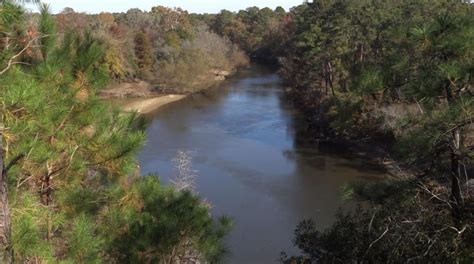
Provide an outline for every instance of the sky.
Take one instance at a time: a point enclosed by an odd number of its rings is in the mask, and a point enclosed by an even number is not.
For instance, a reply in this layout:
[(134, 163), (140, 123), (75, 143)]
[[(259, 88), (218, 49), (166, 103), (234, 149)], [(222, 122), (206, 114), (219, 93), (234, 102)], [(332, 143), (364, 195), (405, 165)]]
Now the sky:
[[(287, 10), (291, 7), (301, 4), (304, 0), (268, 0), (264, 1), (248, 0), (132, 0), (134, 1), (126, 0), (41, 0), (41, 2), (50, 4), (53, 11), (53, 13), (58, 13), (66, 7), (70, 7), (79, 12), (93, 13), (108, 12), (124, 12), (131, 8), (139, 8), (143, 10), (148, 11), (154, 6), (160, 5), (170, 7), (180, 7), (190, 12), (197, 13), (218, 13), (220, 10), (225, 9), (236, 11), (252, 6), (265, 7), (269, 7), (273, 9), (278, 6), (282, 6)], [(36, 10), (31, 5), (26, 8)]]

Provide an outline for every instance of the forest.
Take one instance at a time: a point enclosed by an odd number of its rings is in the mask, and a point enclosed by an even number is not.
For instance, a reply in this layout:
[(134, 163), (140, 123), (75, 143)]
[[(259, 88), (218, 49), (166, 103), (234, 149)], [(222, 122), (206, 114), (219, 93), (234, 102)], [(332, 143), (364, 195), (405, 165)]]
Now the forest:
[(393, 177), (373, 182), (352, 183), (344, 188), (344, 195), (359, 206), (352, 210), (340, 210), (333, 225), (323, 231), (317, 226), (317, 219), (304, 219), (295, 227), (293, 244), (301, 250), (301, 255), (281, 253), (280, 263), (472, 263), (474, 258), (474, 5), (469, 0), (412, 0), (394, 1), (372, 0), (318, 0), (296, 6), (289, 10), (252, 7), (236, 12), (224, 10), (216, 14), (192, 14), (182, 9), (157, 6), (148, 11), (131, 9), (124, 13), (84, 14), (69, 8), (53, 15), (48, 5), (39, 3), (40, 13), (27, 12), (19, 2), (0, 1), (0, 136), (0, 242), (2, 263), (170, 263), (220, 263), (227, 250), (225, 240), (234, 225), (231, 218), (211, 215), (211, 206), (191, 188), (163, 184), (157, 175), (141, 175), (136, 156), (147, 140), (144, 119), (135, 113), (125, 113), (101, 96), (108, 87), (122, 83), (142, 81), (148, 83), (154, 92), (191, 94), (216, 85), (227, 76), (252, 62), (276, 66), (285, 86), (284, 96), (302, 112), (310, 125), (306, 128), (318, 142), (335, 142), (370, 150), (378, 161), (392, 171)]
[(380, 146), (396, 161), (401, 176), (385, 181), (348, 187), (347, 194), (365, 203), (355, 212), (341, 212), (335, 224), (326, 231), (318, 232), (312, 220), (303, 221), (296, 230), (295, 244), (304, 252), (303, 256), (285, 259), (286, 262), (359, 263), (468, 263), (473, 261), (473, 232), (474, 208), (472, 188), (474, 136), (473, 116), (474, 106), (473, 94), (474, 52), (474, 7), (469, 1), (316, 1), (314, 3), (300, 6), (292, 10), (294, 34), (288, 45), (288, 53), (283, 57), (281, 71), (291, 87), (288, 92), (302, 107), (313, 125), (314, 132), (320, 137)]

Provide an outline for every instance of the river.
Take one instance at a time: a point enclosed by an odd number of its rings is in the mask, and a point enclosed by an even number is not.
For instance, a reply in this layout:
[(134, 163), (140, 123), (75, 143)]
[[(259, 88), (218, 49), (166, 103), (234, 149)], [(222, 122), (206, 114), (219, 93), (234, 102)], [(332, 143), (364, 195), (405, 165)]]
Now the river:
[(253, 66), (241, 71), (219, 87), (172, 104), (149, 116), (148, 141), (139, 158), (143, 174), (158, 173), (165, 183), (176, 173), (174, 159), (179, 151), (187, 151), (192, 158), (193, 169), (197, 171), (197, 193), (213, 205), (213, 215), (228, 215), (234, 219), (235, 227), (226, 244), (230, 252), (224, 263), (276, 263), (281, 251), (298, 252), (292, 247), (293, 231), (300, 220), (313, 217), (321, 230), (334, 222), (334, 215), (338, 208), (344, 205), (341, 195), (342, 187), (351, 181), (371, 179), (383, 177), (384, 171), (364, 163), (363, 159), (355, 158), (344, 148), (332, 146), (318, 146), (310, 136), (304, 133), (305, 122), (301, 115), (283, 96), (283, 86), (278, 76), (273, 70), (260, 66)]

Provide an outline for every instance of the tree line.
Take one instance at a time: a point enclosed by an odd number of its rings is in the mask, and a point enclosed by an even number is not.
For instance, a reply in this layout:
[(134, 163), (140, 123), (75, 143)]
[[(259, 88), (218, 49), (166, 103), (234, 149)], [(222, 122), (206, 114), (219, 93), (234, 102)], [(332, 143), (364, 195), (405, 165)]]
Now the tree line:
[(198, 18), (206, 23), (212, 31), (230, 40), (241, 48), (255, 61), (267, 63), (277, 63), (278, 57), (283, 56), (285, 44), (292, 35), (292, 17), (283, 7), (278, 7), (273, 10), (269, 8), (248, 7), (249, 8), (235, 12), (224, 10), (217, 14), (209, 14), (199, 15)]
[(404, 168), (409, 168), (412, 173), (375, 183), (355, 184), (346, 191), (357, 200), (370, 204), (352, 212), (341, 212), (333, 226), (321, 232), (312, 220), (303, 221), (295, 231), (295, 243), (303, 252), (302, 256), (281, 258), (287, 263), (401, 263), (408, 262), (471, 263), (474, 258), (474, 202), (473, 189), (474, 127), (473, 121), (474, 105), (474, 7), (470, 1), (435, 0), (366, 1), (321, 0), (299, 5), (290, 11), (293, 31), (281, 60), (281, 73), (288, 85), (288, 96), (295, 100), (310, 121), (315, 136), (322, 140), (342, 140), (382, 146), (387, 153), (381, 159), (393, 157)]
[(196, 18), (197, 16), (179, 8), (169, 8), (161, 6), (156, 6), (147, 12), (135, 8), (123, 13), (112, 13), (88, 14), (77, 12), (70, 8), (66, 8), (55, 16), (59, 34), (78, 28), (88, 28), (93, 36), (101, 40), (106, 47), (103, 65), (107, 70), (112, 80), (118, 82), (140, 79), (151, 83), (158, 91), (180, 93), (194, 92), (212, 85), (217, 72), (227, 71), (232, 72), (238, 67), (245, 65), (248, 61), (246, 54), (236, 45), (227, 39), (211, 31), (206, 23)]

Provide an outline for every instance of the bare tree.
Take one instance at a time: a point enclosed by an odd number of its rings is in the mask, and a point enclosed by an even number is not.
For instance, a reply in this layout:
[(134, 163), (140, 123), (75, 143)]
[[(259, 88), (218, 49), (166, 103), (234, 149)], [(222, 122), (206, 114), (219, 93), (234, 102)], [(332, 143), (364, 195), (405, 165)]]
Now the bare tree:
[(20, 56), (28, 50), (28, 49), (38, 47), (37, 45), (33, 45), (34, 43), (43, 38), (50, 37), (50, 35), (44, 35), (42, 36), (36, 37), (31, 39), (25, 46), (23, 49), (14, 55), (7, 61), (6, 66), (2, 69), (0, 69), (0, 75), (2, 75), (6, 73), (13, 65), (20, 64), (28, 64), (17, 60)]
[(175, 187), (178, 191), (182, 191), (186, 190), (194, 192), (196, 187), (195, 182), (197, 175), (197, 171), (192, 169), (192, 152), (188, 151), (178, 150), (176, 157), (172, 160), (175, 164), (177, 172), (171, 182)]

